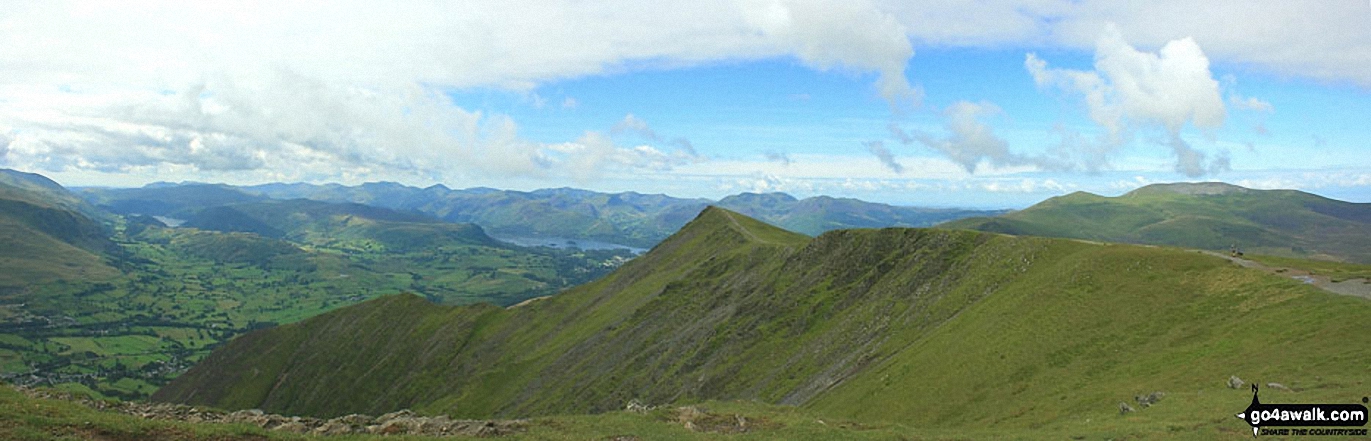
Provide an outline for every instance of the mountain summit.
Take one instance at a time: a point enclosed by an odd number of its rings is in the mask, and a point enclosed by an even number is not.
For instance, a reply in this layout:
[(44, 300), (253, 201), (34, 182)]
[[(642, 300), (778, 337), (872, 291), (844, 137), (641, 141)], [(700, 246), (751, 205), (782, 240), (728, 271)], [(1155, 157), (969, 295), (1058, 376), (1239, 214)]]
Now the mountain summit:
[[(1213, 421), (1203, 410), (1223, 407), (1224, 393), (1187, 393), (1217, 385), (1234, 373), (1258, 372), (1266, 379), (1303, 375), (1304, 359), (1320, 359), (1321, 394), (1362, 393), (1354, 386), (1371, 354), (1371, 302), (1333, 295), (1292, 280), (1233, 265), (1224, 259), (1179, 250), (935, 229), (838, 230), (811, 238), (777, 229), (723, 208), (708, 208), (664, 242), (600, 280), (543, 299), (504, 309), (488, 305), (444, 307), (410, 295), (390, 296), (234, 339), (155, 394), (155, 400), (324, 417), (353, 413), (378, 414), (401, 409), (466, 418), (509, 417), (612, 411), (633, 400), (653, 406), (737, 399), (803, 406), (827, 416), (932, 427), (1021, 428), (1118, 417), (1112, 403), (1148, 387), (1171, 392), (1164, 405)], [(1254, 361), (1246, 349), (1253, 348), (1300, 356)], [(1338, 336), (1330, 341), (1293, 341), (1288, 336)]]

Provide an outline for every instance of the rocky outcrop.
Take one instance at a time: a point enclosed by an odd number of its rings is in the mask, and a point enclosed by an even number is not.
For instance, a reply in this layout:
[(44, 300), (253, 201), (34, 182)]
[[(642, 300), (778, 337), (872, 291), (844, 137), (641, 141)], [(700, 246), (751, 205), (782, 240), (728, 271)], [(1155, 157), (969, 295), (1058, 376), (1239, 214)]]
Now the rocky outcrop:
[(227, 412), (176, 404), (132, 402), (111, 402), (75, 397), (68, 393), (44, 389), (18, 388), (21, 392), (35, 398), (67, 400), (77, 402), (99, 410), (113, 411), (148, 419), (181, 421), (195, 423), (247, 424), (274, 431), (318, 435), (352, 435), (356, 434), (491, 437), (507, 435), (524, 431), (529, 423), (525, 420), (457, 420), (444, 416), (420, 416), (409, 410), (393, 412), (376, 417), (354, 414), (328, 419), (270, 414), (256, 409)]

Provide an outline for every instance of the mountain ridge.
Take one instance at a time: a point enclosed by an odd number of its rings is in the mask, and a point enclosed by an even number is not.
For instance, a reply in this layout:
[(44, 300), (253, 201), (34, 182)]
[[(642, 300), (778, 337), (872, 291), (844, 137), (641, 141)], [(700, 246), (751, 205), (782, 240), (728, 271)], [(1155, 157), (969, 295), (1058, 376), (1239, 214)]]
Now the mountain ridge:
[(1026, 209), (993, 217), (966, 218), (939, 224), (940, 228), (968, 229), (1001, 233), (1194, 248), (1224, 252), (1235, 246), (1245, 252), (1286, 257), (1307, 257), (1327, 260), (1371, 263), (1371, 204), (1345, 202), (1294, 190), (1256, 190), (1223, 183), (1177, 183), (1149, 185), (1117, 197), (1109, 197), (1081, 192), (1050, 198)]
[[(1240, 395), (1224, 394), (1221, 380), (1233, 373), (1301, 384), (1310, 396), (1361, 392), (1331, 383), (1363, 375), (1358, 361), (1371, 353), (1371, 304), (1362, 299), (1332, 295), (1289, 279), (1241, 268), (1223, 259), (1179, 250), (935, 229), (836, 230), (809, 239), (723, 209), (710, 208), (663, 243), (604, 278), (516, 308), (436, 307), (412, 296), (378, 300), (286, 326), (258, 331), (233, 341), (153, 396), (156, 400), (321, 416), (383, 412), (406, 406), (422, 413), (470, 417), (513, 417), (611, 411), (634, 399), (647, 404), (678, 405), (707, 400), (749, 400), (808, 408), (830, 416), (938, 427), (1060, 427), (1085, 418), (1118, 418), (1113, 402), (1147, 388), (1169, 391), (1168, 404), (1201, 415)], [(1320, 367), (1321, 382), (1303, 377), (1299, 360), (1337, 353)], [(1255, 360), (1248, 356), (1253, 347), (1299, 355), (1288, 361)], [(1198, 416), (1184, 424), (1214, 425), (1212, 416)], [(1163, 369), (1175, 360), (1189, 360), (1181, 369)], [(339, 391), (340, 382), (360, 386)], [(1294, 343), (1289, 335), (1310, 336)]]

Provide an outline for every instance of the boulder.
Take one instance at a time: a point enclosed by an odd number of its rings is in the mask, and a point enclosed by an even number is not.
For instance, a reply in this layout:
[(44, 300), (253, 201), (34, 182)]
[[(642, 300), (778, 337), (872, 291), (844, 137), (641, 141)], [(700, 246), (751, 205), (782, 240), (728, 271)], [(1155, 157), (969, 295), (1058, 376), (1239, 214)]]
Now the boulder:
[(1235, 375), (1231, 375), (1227, 382), (1227, 386), (1232, 389), (1238, 389), (1242, 387), (1245, 383), (1243, 380)]
[(316, 435), (341, 435), (358, 433), (358, 431), (351, 425), (341, 421), (338, 418), (327, 421), (310, 432)]
[(1135, 396), (1135, 401), (1144, 408), (1150, 407), (1150, 406), (1159, 402), (1165, 396), (1164, 392), (1157, 391), (1146, 395), (1139, 395)]
[(1118, 402), (1118, 408), (1120, 415), (1131, 413), (1137, 411), (1132, 406), (1125, 402)]
[(417, 416), (415, 413), (407, 409), (398, 411), (387, 413), (380, 416), (375, 419), (375, 423), (381, 424), (392, 420), (404, 418), (413, 418)]

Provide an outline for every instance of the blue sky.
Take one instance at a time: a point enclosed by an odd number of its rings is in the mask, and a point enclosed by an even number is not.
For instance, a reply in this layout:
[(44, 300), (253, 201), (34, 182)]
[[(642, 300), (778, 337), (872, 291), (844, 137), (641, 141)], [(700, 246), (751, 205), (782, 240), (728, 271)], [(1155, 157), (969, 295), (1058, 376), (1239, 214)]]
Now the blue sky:
[(408, 184), (529, 189), (563, 186), (715, 198), (743, 191), (784, 191), (801, 197), (824, 194), (906, 205), (1018, 208), (1073, 190), (1115, 195), (1153, 182), (1222, 181), (1257, 188), (1295, 188), (1346, 200), (1371, 203), (1371, 155), (1367, 155), (1371, 116), (1371, 4), (1363, 2), (1154, 2), (1129, 6), (1110, 2), (1006, 1), (957, 2), (749, 1), (666, 6), (639, 2), (584, 3), (552, 0), (513, 7), (499, 2), (350, 4), (145, 4), (134, 7), (106, 2), (9, 3), (0, 17), (0, 39), (8, 50), (0, 60), (0, 166), (42, 173), (69, 185), (134, 186), (156, 181), (359, 183), (384, 179)]

